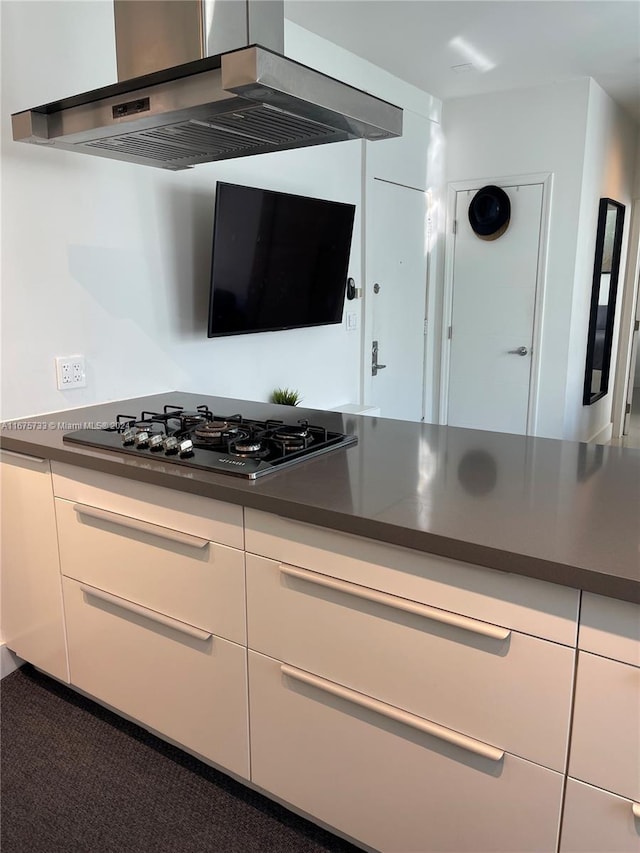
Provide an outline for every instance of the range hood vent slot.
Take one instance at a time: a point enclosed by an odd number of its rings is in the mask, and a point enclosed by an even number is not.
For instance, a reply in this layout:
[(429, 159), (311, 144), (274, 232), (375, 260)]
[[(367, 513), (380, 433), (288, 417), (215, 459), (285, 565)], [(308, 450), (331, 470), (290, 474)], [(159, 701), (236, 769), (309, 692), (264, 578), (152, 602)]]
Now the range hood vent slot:
[(114, 136), (85, 143), (86, 147), (137, 157), (149, 158), (180, 167), (189, 164), (185, 161), (204, 162), (261, 152), (269, 147), (273, 150), (298, 144), (309, 145), (336, 134), (334, 130), (311, 121), (288, 115), (267, 106), (257, 106), (241, 111), (236, 111), (229, 116), (219, 115), (202, 120), (195, 120), (151, 130)]

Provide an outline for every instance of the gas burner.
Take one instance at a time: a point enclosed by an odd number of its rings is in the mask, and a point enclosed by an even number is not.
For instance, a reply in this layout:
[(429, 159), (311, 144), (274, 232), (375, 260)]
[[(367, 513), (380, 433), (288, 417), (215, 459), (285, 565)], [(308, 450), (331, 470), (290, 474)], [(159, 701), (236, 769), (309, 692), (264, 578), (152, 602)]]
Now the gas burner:
[(224, 435), (237, 432), (238, 427), (231, 427), (227, 421), (213, 420), (197, 424), (194, 431), (194, 435), (199, 439), (212, 442), (219, 442)]
[(170, 413), (170, 417), (179, 418), (184, 429), (189, 428), (211, 421), (210, 420), (205, 412), (193, 411), (179, 411), (181, 412)]
[(307, 449), (312, 442), (312, 438), (292, 438), (284, 439), (274, 435), (273, 441), (285, 452), (290, 452)]
[(254, 453), (260, 451), (262, 448), (262, 442), (259, 440), (252, 440), (239, 440), (234, 443), (233, 448), (234, 452), (241, 453)]
[(314, 440), (307, 422), (303, 422), (298, 425), (288, 425), (276, 428), (273, 432), (272, 439), (284, 452), (288, 452), (306, 449), (312, 444)]
[(309, 437), (310, 434), (308, 422), (303, 422), (297, 426), (289, 425), (283, 426), (278, 428), (274, 431), (273, 438), (280, 441), (293, 440), (303, 440)]
[(260, 439), (249, 438), (247, 433), (246, 437), (238, 439), (230, 444), (229, 449), (230, 454), (244, 458), (261, 459), (266, 457), (269, 453), (268, 447), (265, 447)]
[(165, 432), (164, 424), (158, 422), (146, 420), (138, 421), (132, 424), (130, 428), (140, 431), (145, 431), (150, 434), (163, 433)]

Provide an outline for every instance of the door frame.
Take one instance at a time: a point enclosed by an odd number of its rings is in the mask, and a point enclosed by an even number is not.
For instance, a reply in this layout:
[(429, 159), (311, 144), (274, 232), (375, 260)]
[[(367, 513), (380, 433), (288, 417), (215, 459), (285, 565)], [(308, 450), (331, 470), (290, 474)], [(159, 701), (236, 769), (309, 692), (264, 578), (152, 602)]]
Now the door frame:
[(463, 181), (448, 182), (447, 189), (444, 264), (442, 314), (442, 345), (440, 355), (440, 389), (438, 405), (438, 423), (446, 425), (448, 421), (448, 406), (451, 340), (447, 331), (452, 324), (455, 239), (454, 226), (457, 192), (477, 190), (487, 185), (503, 187), (542, 184), (542, 203), (536, 284), (534, 298), (534, 304), (532, 356), (529, 389), (526, 435), (535, 435), (537, 430), (540, 374), (540, 354), (543, 328), (544, 304), (547, 276), (547, 260), (553, 173), (546, 172), (521, 175), (493, 177)]

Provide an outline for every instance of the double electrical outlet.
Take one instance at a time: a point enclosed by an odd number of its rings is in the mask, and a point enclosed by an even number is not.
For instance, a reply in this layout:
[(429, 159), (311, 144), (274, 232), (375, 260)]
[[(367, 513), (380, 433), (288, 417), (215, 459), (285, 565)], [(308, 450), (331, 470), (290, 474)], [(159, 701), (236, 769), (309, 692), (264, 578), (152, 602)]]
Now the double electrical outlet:
[(86, 387), (85, 360), (84, 356), (78, 355), (64, 357), (55, 357), (56, 364), (57, 386), (59, 390), (66, 390), (76, 388)]

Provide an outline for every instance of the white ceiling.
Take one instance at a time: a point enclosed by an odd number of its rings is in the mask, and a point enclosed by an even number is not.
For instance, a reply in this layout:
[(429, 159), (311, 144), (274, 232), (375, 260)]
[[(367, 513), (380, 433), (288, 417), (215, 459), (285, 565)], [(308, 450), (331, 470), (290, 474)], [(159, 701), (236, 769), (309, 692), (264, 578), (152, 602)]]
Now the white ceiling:
[[(528, 87), (578, 77), (591, 76), (640, 123), (640, 2), (636, 0), (285, 0), (286, 18), (368, 60), (442, 100), (481, 93)], [(455, 72), (453, 66), (464, 66)]]

